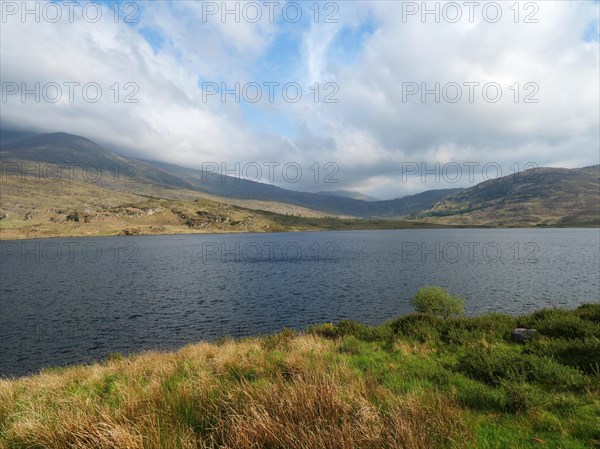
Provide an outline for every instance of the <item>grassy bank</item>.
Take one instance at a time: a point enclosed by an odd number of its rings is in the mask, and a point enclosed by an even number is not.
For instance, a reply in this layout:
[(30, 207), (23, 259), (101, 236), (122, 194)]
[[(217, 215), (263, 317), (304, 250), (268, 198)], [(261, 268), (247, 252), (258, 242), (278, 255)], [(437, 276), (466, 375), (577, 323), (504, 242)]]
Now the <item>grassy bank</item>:
[[(102, 364), (48, 370), (26, 378), (0, 381), (0, 448), (108, 448), (420, 448), (587, 448), (600, 446), (600, 305), (595, 303), (571, 311), (548, 310), (521, 317), (499, 315), (445, 320), (426, 315), (408, 315), (376, 327), (366, 327), (354, 322), (316, 325), (299, 334), (289, 330), (267, 337), (194, 344), (172, 353), (150, 352), (129, 357), (113, 356)], [(540, 335), (525, 343), (512, 342), (509, 335), (514, 327), (535, 327)]]

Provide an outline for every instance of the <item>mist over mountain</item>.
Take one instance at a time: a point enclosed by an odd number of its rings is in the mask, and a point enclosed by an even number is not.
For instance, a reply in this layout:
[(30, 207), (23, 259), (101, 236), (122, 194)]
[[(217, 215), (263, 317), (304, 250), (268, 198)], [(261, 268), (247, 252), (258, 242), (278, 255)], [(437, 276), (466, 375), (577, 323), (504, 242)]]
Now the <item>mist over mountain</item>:
[(362, 193), (353, 191), (345, 190), (334, 190), (330, 191), (320, 191), (316, 194), (344, 197), (361, 200), (368, 201), (380, 201), (379, 199)]
[(402, 217), (411, 215), (425, 208), (433, 206), (436, 202), (461, 189), (444, 189), (428, 191), (399, 199), (380, 201), (368, 201), (340, 195), (294, 191), (271, 185), (180, 166), (163, 162), (125, 158), (112, 152), (84, 137), (60, 132), (56, 133), (20, 136), (15, 133), (8, 133), (7, 143), (1, 143), (0, 156), (5, 160), (22, 160), (60, 164), (78, 164), (83, 167), (91, 164), (105, 171), (113, 171), (118, 168), (132, 171), (131, 175), (139, 182), (177, 188), (185, 188), (225, 198), (281, 202), (338, 215), (365, 217)]
[(35, 134), (3, 130), (0, 151), (3, 163), (22, 161), (83, 167), (114, 174), (117, 169), (121, 175), (128, 176), (132, 182), (115, 184), (104, 180), (87, 180), (104, 187), (140, 194), (148, 193), (153, 189), (184, 189), (224, 199), (284, 204), (331, 215), (366, 218), (392, 218), (417, 217), (451, 225), (509, 225), (594, 223), (598, 221), (600, 192), (599, 187), (599, 165), (580, 169), (538, 168), (486, 181), (466, 189), (443, 189), (431, 190), (392, 200), (376, 200), (356, 192), (338, 191), (312, 193), (291, 190), (272, 185), (158, 161), (134, 159), (119, 156), (85, 137), (64, 133)]

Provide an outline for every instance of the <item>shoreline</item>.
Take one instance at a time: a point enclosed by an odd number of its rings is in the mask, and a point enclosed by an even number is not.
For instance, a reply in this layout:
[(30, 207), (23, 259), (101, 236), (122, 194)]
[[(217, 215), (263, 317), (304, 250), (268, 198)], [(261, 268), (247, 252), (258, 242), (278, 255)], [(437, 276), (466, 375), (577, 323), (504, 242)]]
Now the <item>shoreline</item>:
[[(153, 347), (124, 354), (117, 352), (109, 354), (107, 358), (103, 358), (86, 363), (75, 363), (63, 365), (52, 365), (39, 368), (38, 372), (33, 372), (17, 376), (0, 374), (0, 381), (17, 380), (38, 375), (45, 372), (59, 371), (79, 367), (89, 367), (104, 363), (116, 354), (124, 358), (135, 358), (148, 353), (169, 354), (178, 352), (191, 345), (207, 344), (212, 345), (219, 345), (221, 341), (240, 342), (248, 340), (259, 340), (272, 338), (276, 335), (290, 331), (300, 335), (310, 334), (313, 330), (321, 327), (338, 326), (341, 322), (345, 327), (349, 322), (354, 327), (365, 329), (378, 329), (388, 327), (394, 320), (400, 320), (423, 315), (416, 312), (411, 312), (377, 324), (369, 325), (355, 320), (345, 319), (337, 322), (313, 323), (302, 329), (294, 329), (286, 327), (271, 333), (262, 333), (239, 337), (224, 334), (211, 340), (204, 340), (190, 341), (184, 344), (168, 349), (161, 349), (157, 347)], [(600, 314), (600, 302), (583, 302), (576, 306), (564, 307), (541, 308), (528, 313), (486, 312), (478, 315), (465, 313), (459, 317), (451, 317), (447, 323), (457, 322), (461, 320), (476, 321), (493, 317), (503, 317), (517, 320), (523, 317), (546, 311), (553, 311), (572, 312), (580, 308), (591, 307), (599, 307), (598, 313)], [(342, 336), (343, 332), (337, 334), (335, 332), (331, 335)]]
[(43, 240), (47, 239), (78, 238), (119, 237), (125, 238), (130, 237), (182, 236), (201, 235), (237, 235), (260, 234), (272, 234), (328, 232), (364, 231), (424, 230), (447, 229), (520, 229), (600, 229), (600, 225), (575, 225), (571, 226), (567, 225), (522, 226), (466, 225), (421, 224), (417, 222), (405, 227), (384, 227), (380, 228), (366, 227), (358, 227), (349, 229), (345, 228), (332, 229), (328, 228), (316, 229), (295, 229), (255, 231), (226, 231), (220, 232), (216, 230), (188, 232), (158, 233), (146, 233), (125, 235), (120, 233), (84, 235), (77, 234), (39, 236), (12, 236), (6, 239), (2, 235), (2, 230), (0, 227), (0, 242), (7, 242), (29, 240)]
[[(597, 418), (600, 414), (600, 379), (595, 355), (600, 353), (600, 302), (571, 309), (543, 309), (530, 314), (513, 316), (490, 313), (477, 317), (440, 318), (432, 315), (409, 314), (372, 327), (352, 321), (311, 325), (300, 333), (286, 328), (275, 334), (235, 339), (225, 337), (214, 343), (195, 342), (173, 351), (146, 351), (125, 356), (115, 352), (97, 363), (43, 369), (37, 374), (15, 378), (0, 378), (0, 445), (17, 448), (33, 447), (180, 448), (261, 447), (282, 448), (365, 447), (376, 449), (403, 447), (410, 449), (477, 449), (483, 447), (537, 448), (541, 444), (568, 449), (596, 446), (600, 439)], [(538, 329), (529, 340), (517, 341), (512, 333), (515, 328)]]

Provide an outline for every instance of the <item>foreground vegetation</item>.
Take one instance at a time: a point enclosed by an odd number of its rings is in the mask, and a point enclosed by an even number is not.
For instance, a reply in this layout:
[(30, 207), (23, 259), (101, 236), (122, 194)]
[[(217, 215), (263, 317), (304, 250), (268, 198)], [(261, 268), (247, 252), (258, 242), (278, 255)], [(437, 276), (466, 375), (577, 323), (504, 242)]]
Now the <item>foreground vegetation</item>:
[[(424, 313), (405, 316), (373, 328), (349, 321), (314, 326), (302, 333), (286, 330), (274, 336), (194, 344), (172, 353), (151, 352), (127, 357), (113, 355), (102, 364), (50, 369), (26, 378), (0, 380), (0, 447), (13, 448), (400, 448), (412, 449), (453, 448), (585, 448), (600, 447), (600, 304), (587, 304), (575, 310), (546, 310), (519, 317), (492, 314), (476, 318), (439, 318)], [(517, 327), (537, 328), (537, 336), (523, 343), (511, 342), (511, 330)]]

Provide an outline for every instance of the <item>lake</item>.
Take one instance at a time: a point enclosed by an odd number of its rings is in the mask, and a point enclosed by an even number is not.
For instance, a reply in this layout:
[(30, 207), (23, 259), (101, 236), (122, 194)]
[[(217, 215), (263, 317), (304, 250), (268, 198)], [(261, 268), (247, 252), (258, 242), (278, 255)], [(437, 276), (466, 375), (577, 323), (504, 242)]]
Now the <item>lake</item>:
[(475, 315), (493, 311), (512, 314), (530, 312), (543, 307), (575, 307), (582, 303), (600, 301), (600, 230), (594, 229), (436, 229), (432, 230), (356, 231), (302, 233), (78, 238), (0, 242), (0, 375), (23, 375), (43, 367), (97, 361), (115, 352), (127, 353), (149, 349), (173, 349), (198, 340), (213, 340), (225, 336), (240, 337), (274, 332), (286, 327), (301, 329), (313, 323), (351, 319), (375, 325), (412, 310), (407, 302), (420, 286), (438, 284), (465, 298), (467, 315)]

